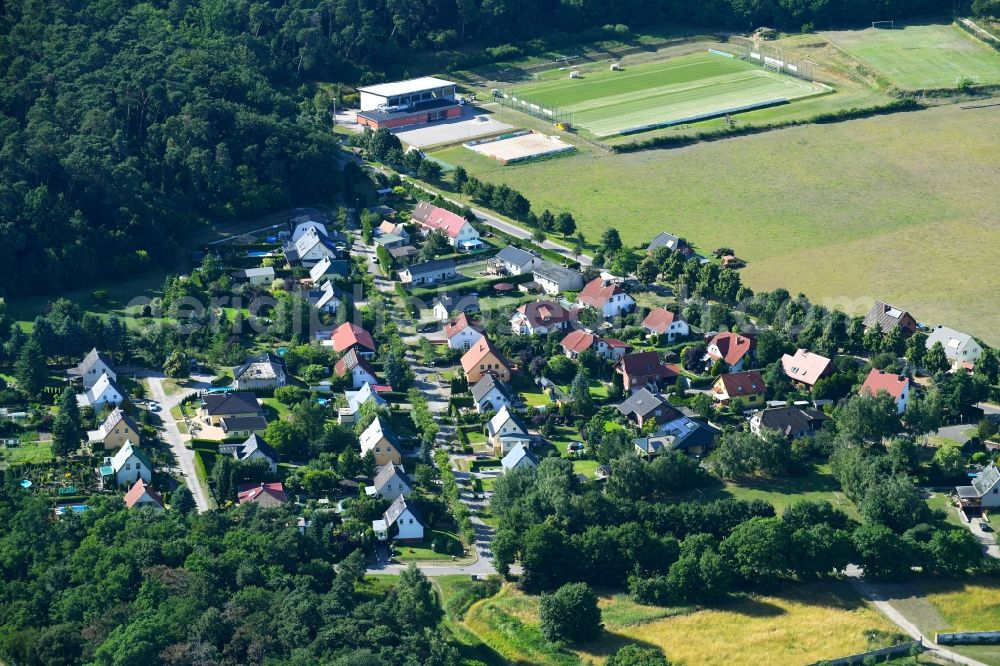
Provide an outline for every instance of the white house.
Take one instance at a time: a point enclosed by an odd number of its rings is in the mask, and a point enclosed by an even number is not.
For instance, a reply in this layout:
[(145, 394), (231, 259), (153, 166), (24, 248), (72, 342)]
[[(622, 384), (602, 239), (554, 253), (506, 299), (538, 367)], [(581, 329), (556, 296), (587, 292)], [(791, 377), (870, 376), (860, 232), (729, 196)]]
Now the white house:
[(78, 403), (82, 406), (91, 406), (96, 412), (102, 410), (106, 405), (115, 406), (120, 405), (128, 399), (125, 393), (106, 372), (93, 385), (86, 393), (77, 396)]
[(433, 205), (428, 202), (421, 202), (415, 208), (411, 215), (412, 219), (422, 230), (425, 234), (437, 231), (444, 233), (455, 250), (473, 250), (483, 246), (479, 233), (469, 222), (459, 215)]
[(532, 273), (535, 267), (541, 260), (538, 256), (532, 253), (516, 247), (508, 245), (495, 255), (490, 261), (491, 264), (500, 268), (506, 273), (510, 275), (519, 275)]
[(109, 358), (95, 348), (93, 348), (76, 367), (67, 370), (67, 374), (71, 380), (80, 380), (85, 391), (90, 390), (103, 374), (107, 374), (113, 382), (118, 378)]
[(689, 324), (676, 314), (661, 307), (657, 307), (650, 311), (643, 321), (642, 326), (650, 336), (666, 336), (667, 341), (672, 342), (677, 339), (687, 337), (690, 333)]
[(145, 453), (133, 446), (131, 442), (127, 442), (112, 458), (105, 459), (105, 464), (110, 466), (119, 486), (130, 486), (140, 479), (147, 483), (151, 482), (152, 465)]
[(341, 408), (339, 416), (340, 423), (345, 424), (353, 423), (362, 405), (370, 401), (374, 402), (375, 406), (384, 406), (388, 404), (386, 400), (373, 390), (371, 383), (365, 382), (360, 389), (353, 391), (345, 391), (345, 396), (347, 403), (347, 407)]
[(320, 232), (316, 226), (310, 226), (298, 239), (293, 242), (293, 253), (294, 257), (290, 256), (290, 260), (294, 258), (304, 267), (311, 267), (325, 257), (332, 259), (338, 257), (338, 251), (334, 242), (324, 233)]
[(521, 305), (510, 318), (512, 332), (516, 335), (546, 335), (550, 332), (558, 330), (566, 330), (570, 325), (573, 318), (572, 313), (559, 304), (552, 301), (538, 301)]
[(366, 384), (379, 384), (375, 371), (367, 360), (358, 353), (356, 349), (352, 348), (347, 351), (342, 358), (337, 361), (334, 369), (335, 373), (339, 378), (350, 374), (352, 388), (359, 389)]
[(414, 287), (424, 285), (431, 285), (455, 280), (457, 276), (454, 259), (439, 259), (408, 266), (397, 272), (400, 282), (409, 287)]
[(266, 460), (270, 473), (275, 474), (279, 460), (277, 452), (259, 435), (252, 433), (245, 441), (237, 443), (230, 443), (224, 442), (219, 444), (219, 453), (233, 456), (237, 461)]
[(269, 286), (273, 284), (275, 277), (275, 272), (273, 267), (269, 267), (249, 268), (244, 270), (245, 276), (251, 285), (258, 286)]
[(442, 322), (450, 321), (452, 312), (459, 312), (467, 314), (473, 314), (480, 311), (480, 307), (478, 297), (472, 294), (468, 294), (457, 297), (450, 296), (446, 294), (440, 294), (435, 299), (432, 308), (433, 315), (436, 320)]
[(491, 373), (485, 373), (480, 380), (470, 388), (477, 413), (481, 413), (513, 407), (515, 400), (514, 395), (508, 386)]
[(448, 348), (455, 349), (467, 350), (478, 341), (483, 338), (483, 333), (477, 326), (470, 322), (466, 314), (462, 312), (455, 320), (444, 326), (444, 333), (447, 340)]
[(578, 271), (543, 260), (538, 260), (533, 270), (533, 280), (547, 295), (557, 295), (563, 292), (580, 290), (583, 286), (583, 275)]
[(310, 304), (317, 308), (318, 311), (334, 314), (339, 310), (340, 304), (340, 294), (331, 281), (327, 280), (317, 289), (310, 290), (308, 295)]
[(859, 392), (860, 395), (875, 396), (882, 392), (889, 394), (897, 406), (897, 414), (904, 414), (910, 393), (910, 383), (908, 377), (885, 372), (873, 368), (868, 375)]
[(582, 305), (593, 308), (601, 312), (604, 318), (609, 319), (630, 312), (636, 305), (635, 301), (618, 283), (598, 277), (587, 284), (578, 294), (578, 300)]
[(967, 369), (972, 368), (983, 352), (982, 348), (972, 336), (938, 324), (929, 334), (926, 341), (926, 346), (929, 350), (934, 344), (940, 342), (948, 359), (954, 369), (962, 368), (965, 363)]
[(373, 521), (372, 527), (379, 541), (385, 541), (389, 539), (390, 530), (395, 526), (397, 531), (392, 539), (402, 541), (421, 541), (424, 537), (424, 525), (412, 506), (408, 504), (405, 496), (399, 495), (385, 512), (382, 519)]
[(508, 409), (507, 405), (502, 405), (499, 410), (490, 420), (487, 425), (488, 434), (496, 456), (505, 456), (515, 445), (522, 444), (526, 447), (530, 446), (530, 438), (527, 427), (519, 417)]
[(536, 467), (539, 462), (538, 458), (525, 446), (522, 443), (518, 443), (502, 458), (501, 463), (502, 468), (505, 473), (521, 468)]
[(990, 509), (1000, 506), (1000, 471), (992, 462), (974, 477), (970, 486), (957, 486), (956, 490), (962, 509), (970, 513), (979, 513), (983, 508)]
[(234, 380), (233, 384), (237, 390), (256, 389), (266, 389), (277, 388), (285, 385), (287, 379), (283, 360), (278, 356), (269, 352), (265, 352), (257, 356), (251, 357), (233, 371)]
[[(303, 221), (298, 221), (291, 234), (292, 242), (298, 241), (304, 235), (311, 230), (328, 237), (328, 230), (324, 223), (310, 219)], [(304, 219), (300, 216), (299, 220)]]
[(401, 496), (408, 497), (412, 490), (412, 482), (401, 465), (390, 463), (382, 466), (376, 475), (371, 486), (366, 486), (365, 491), (368, 496), (378, 496), (390, 500), (394, 500)]
[(151, 488), (140, 478), (125, 495), (123, 499), (125, 504), (129, 508), (150, 508), (156, 511), (161, 511), (165, 508), (162, 496)]

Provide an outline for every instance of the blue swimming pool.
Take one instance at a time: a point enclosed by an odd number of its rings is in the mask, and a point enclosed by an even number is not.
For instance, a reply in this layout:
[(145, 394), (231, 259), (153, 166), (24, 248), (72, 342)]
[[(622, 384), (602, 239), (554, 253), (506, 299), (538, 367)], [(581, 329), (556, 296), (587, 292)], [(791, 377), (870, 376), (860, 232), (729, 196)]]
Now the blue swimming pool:
[(270, 256), (271, 253), (266, 251), (248, 251), (246, 256), (253, 258), (262, 258)]
[(204, 391), (207, 393), (218, 393), (229, 392), (235, 390), (234, 387), (221, 387), (209, 388)]

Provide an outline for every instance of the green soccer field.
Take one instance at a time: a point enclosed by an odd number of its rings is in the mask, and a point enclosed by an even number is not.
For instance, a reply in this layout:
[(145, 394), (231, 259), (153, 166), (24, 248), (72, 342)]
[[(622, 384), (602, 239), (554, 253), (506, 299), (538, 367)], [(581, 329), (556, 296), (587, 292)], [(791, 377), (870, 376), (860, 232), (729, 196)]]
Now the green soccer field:
[(602, 138), (640, 127), (680, 123), (783, 101), (788, 101), (825, 92), (821, 87), (794, 77), (766, 71), (741, 61), (714, 54), (705, 53), (679, 57), (656, 63), (626, 66), (623, 71), (602, 70), (585, 72), (582, 78), (572, 80), (565, 70), (554, 72), (545, 79), (517, 87), (510, 93), (513, 98), (572, 113), (572, 123)]
[(824, 34), (829, 40), (866, 64), (900, 88), (911, 90), (956, 87), (959, 77), (977, 77), (981, 84), (1000, 84), (1000, 54), (954, 25), (914, 25), (893, 29), (872, 29), (832, 32)]

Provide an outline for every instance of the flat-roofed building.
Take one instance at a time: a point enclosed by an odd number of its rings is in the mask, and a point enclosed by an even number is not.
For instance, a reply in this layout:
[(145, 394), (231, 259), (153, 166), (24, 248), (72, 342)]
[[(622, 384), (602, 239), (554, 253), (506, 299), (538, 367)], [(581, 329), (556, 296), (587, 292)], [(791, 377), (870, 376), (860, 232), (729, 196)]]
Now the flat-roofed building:
[(357, 115), (357, 123), (374, 129), (387, 128), (391, 129), (409, 125), (424, 124), (438, 120), (461, 116), (461, 109), (455, 96), (456, 83), (433, 77), (422, 77), (415, 79), (381, 84), (359, 88), (361, 110)]

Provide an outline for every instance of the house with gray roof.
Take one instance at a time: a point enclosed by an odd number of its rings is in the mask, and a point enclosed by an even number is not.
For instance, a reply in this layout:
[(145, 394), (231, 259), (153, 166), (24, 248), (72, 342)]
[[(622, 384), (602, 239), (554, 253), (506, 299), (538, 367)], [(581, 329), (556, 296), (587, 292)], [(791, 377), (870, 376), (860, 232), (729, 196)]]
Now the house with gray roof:
[(421, 541), (424, 537), (424, 531), (423, 518), (412, 504), (408, 502), (404, 495), (399, 495), (385, 512), (382, 519), (373, 521), (372, 526), (376, 536), (380, 541), (386, 541), (390, 538), (390, 534), (394, 534), (393, 539), (400, 541)]
[(539, 463), (538, 458), (522, 443), (518, 443), (502, 458), (501, 463), (504, 474), (517, 469), (536, 467)]
[(318, 285), (324, 277), (335, 276), (340, 276), (347, 277), (350, 273), (350, 259), (346, 257), (342, 258), (336, 258), (329, 256), (323, 256), (310, 270), (310, 278), (314, 285)]
[(1000, 471), (993, 462), (982, 470), (972, 479), (972, 485), (966, 486), (956, 486), (956, 492), (962, 509), (968, 513), (977, 515), (984, 509), (992, 509), (1000, 506)]
[(936, 343), (940, 342), (948, 359), (954, 369), (962, 368), (971, 369), (984, 351), (979, 344), (972, 336), (938, 324), (930, 333), (926, 341), (926, 348), (930, 349)]
[(366, 486), (365, 491), (368, 496), (376, 496), (390, 500), (394, 500), (401, 496), (407, 497), (412, 491), (413, 484), (402, 465), (397, 465), (391, 462), (380, 468), (374, 478), (371, 486)]
[(244, 363), (234, 369), (233, 373), (234, 379), (233, 386), (238, 390), (265, 388), (275, 388), (286, 385), (286, 376), (284, 362), (278, 355), (266, 352), (259, 355), (248, 358)]
[(901, 328), (906, 336), (912, 335), (919, 327), (918, 323), (910, 313), (902, 309), (877, 300), (863, 320), (863, 326), (867, 329), (877, 326), (885, 333), (897, 327)]
[(568, 291), (579, 291), (583, 286), (583, 276), (579, 271), (544, 260), (538, 260), (533, 270), (533, 280), (546, 294), (555, 295)]
[(505, 456), (515, 445), (522, 444), (529, 447), (531, 439), (526, 425), (517, 414), (510, 411), (506, 405), (502, 405), (499, 410), (490, 420), (487, 424), (487, 431), (496, 456)]
[(515, 395), (508, 385), (491, 373), (487, 373), (470, 388), (477, 413), (498, 410), (505, 408), (512, 408), (516, 402)]
[(128, 400), (128, 396), (124, 391), (108, 373), (104, 373), (86, 392), (76, 396), (79, 406), (91, 406), (97, 413), (106, 406), (119, 406)]
[(151, 482), (152, 464), (148, 456), (141, 450), (130, 442), (126, 443), (112, 458), (105, 458), (105, 465), (110, 467), (111, 472), (119, 486), (130, 486), (140, 479), (147, 483)]
[(113, 382), (117, 376), (110, 358), (95, 348), (93, 348), (78, 365), (67, 370), (67, 374), (72, 382), (80, 381), (85, 391), (93, 387), (103, 374), (107, 374)]
[(535, 254), (512, 245), (508, 245), (497, 253), (489, 262), (493, 266), (500, 269), (507, 274), (512, 275), (519, 275), (531, 273), (537, 264), (542, 260)]
[(278, 453), (259, 435), (255, 433), (250, 435), (243, 442), (224, 442), (219, 445), (219, 454), (231, 455), (239, 461), (262, 459), (267, 461), (269, 470), (272, 474), (276, 473), (279, 460)]
[(690, 253), (691, 249), (687, 242), (682, 238), (667, 232), (662, 232), (655, 236), (647, 247), (647, 252), (652, 252), (661, 247), (665, 247), (672, 251), (679, 251), (683, 253)]
[(765, 430), (777, 431), (792, 439), (799, 439), (803, 437), (810, 436), (821, 430), (828, 417), (821, 410), (792, 406), (769, 408), (755, 413), (750, 420), (750, 431), (758, 436), (762, 436)]
[(399, 271), (398, 274), (401, 282), (408, 287), (415, 287), (431, 285), (450, 281), (456, 278), (455, 260), (451, 259), (440, 259), (411, 265)]
[(308, 300), (318, 311), (334, 314), (339, 310), (341, 299), (343, 295), (339, 290), (335, 288), (332, 282), (326, 280), (319, 288), (308, 291)]
[(655, 420), (658, 425), (671, 421), (682, 415), (660, 396), (655, 394), (643, 387), (630, 395), (616, 407), (618, 411), (637, 424), (640, 428), (651, 419)]

